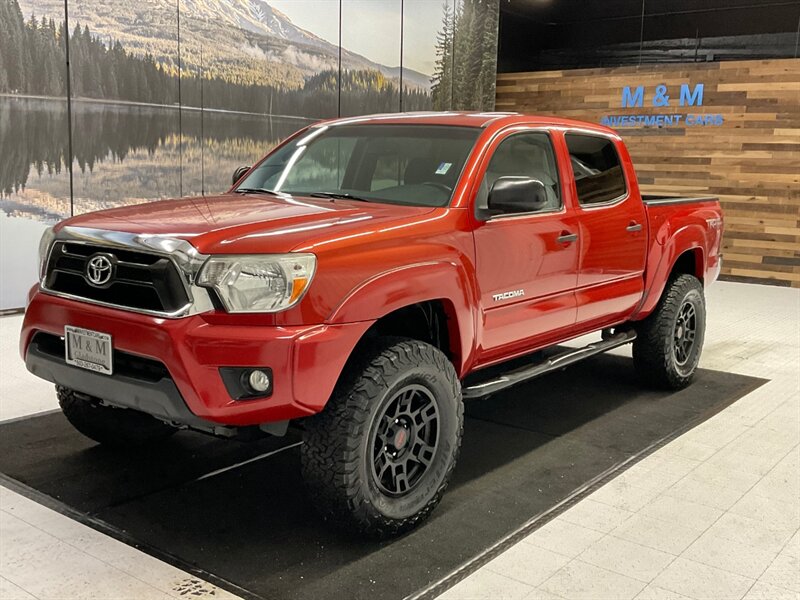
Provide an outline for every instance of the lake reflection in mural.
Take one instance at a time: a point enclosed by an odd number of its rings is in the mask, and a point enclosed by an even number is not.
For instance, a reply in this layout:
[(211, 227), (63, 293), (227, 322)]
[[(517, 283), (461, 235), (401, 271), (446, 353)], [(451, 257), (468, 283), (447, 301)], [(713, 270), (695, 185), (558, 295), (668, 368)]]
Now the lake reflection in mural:
[[(36, 99), (0, 96), (0, 148), (9, 149), (0, 163), (0, 207), (4, 217), (0, 222), (3, 249), (0, 265), (4, 287), (0, 309), (23, 306), (25, 293), (35, 278), (35, 269), (28, 269), (37, 244), (27, 239), (33, 232), (37, 238), (45, 224), (52, 224), (68, 216), (111, 207), (185, 195), (218, 193), (229, 189), (232, 171), (240, 165), (250, 165), (280, 141), (312, 121), (303, 119), (209, 111), (183, 110), (179, 121), (177, 107), (140, 106), (91, 101), (73, 101), (73, 177), (74, 201), (69, 202), (68, 140), (65, 124), (66, 101), (62, 99)], [(24, 276), (9, 276), (17, 273), (19, 262), (12, 239), (26, 248)], [(30, 220), (41, 225), (28, 227)], [(189, 130), (203, 135), (188, 135)], [(18, 239), (22, 230), (26, 235)]]

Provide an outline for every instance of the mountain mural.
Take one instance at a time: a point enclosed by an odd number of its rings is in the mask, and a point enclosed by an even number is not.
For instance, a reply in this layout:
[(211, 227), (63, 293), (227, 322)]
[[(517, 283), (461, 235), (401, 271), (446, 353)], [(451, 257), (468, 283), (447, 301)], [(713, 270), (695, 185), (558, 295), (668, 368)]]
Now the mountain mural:
[[(307, 78), (323, 71), (338, 69), (339, 47), (294, 24), (291, 19), (264, 0), (180, 0), (181, 16), (181, 68), (188, 73), (243, 83), (275, 85), (291, 88), (301, 87)], [(87, 26), (107, 46), (117, 41), (134, 56), (150, 55), (163, 66), (178, 70), (177, 45), (178, 35), (176, 3), (165, 0), (132, 1), (128, 0), (69, 0), (70, 22)], [(399, 81), (400, 71), (399, 66), (379, 64), (361, 55), (342, 48), (342, 65), (344, 69), (356, 71), (375, 70), (391, 80)], [(65, 5), (62, 0), (20, 0), (19, 4), (24, 16), (32, 15), (61, 22)], [(430, 75), (404, 68), (403, 73), (403, 86), (424, 90), (430, 90)]]

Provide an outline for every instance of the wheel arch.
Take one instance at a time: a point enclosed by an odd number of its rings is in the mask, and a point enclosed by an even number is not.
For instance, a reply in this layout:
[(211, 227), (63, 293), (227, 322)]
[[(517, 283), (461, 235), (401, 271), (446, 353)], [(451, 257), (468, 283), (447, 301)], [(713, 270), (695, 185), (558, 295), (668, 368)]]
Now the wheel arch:
[(706, 258), (704, 249), (705, 233), (701, 227), (696, 225), (689, 225), (677, 231), (662, 248), (657, 245), (651, 246), (651, 254), (648, 259), (645, 275), (645, 290), (642, 301), (631, 320), (640, 320), (648, 316), (656, 307), (666, 288), (669, 281), (681, 274), (688, 274), (694, 276), (704, 285), (706, 270)]
[(432, 261), (401, 267), (380, 273), (352, 291), (334, 310), (328, 321), (333, 324), (367, 320), (374, 321), (359, 343), (379, 335), (396, 335), (424, 341), (437, 347), (446, 354), (461, 377), (472, 359), (475, 334), (474, 312), (471, 308), (475, 303), (472, 284), (464, 266), (451, 262)]

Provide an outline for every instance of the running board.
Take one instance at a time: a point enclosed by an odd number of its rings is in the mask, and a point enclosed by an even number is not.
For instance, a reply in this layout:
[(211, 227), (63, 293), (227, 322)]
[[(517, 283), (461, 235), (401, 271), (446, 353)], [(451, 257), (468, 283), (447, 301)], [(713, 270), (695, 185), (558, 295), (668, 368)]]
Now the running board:
[(555, 370), (561, 369), (591, 356), (602, 353), (617, 347), (633, 342), (636, 337), (636, 332), (632, 329), (615, 333), (599, 341), (578, 349), (570, 349), (547, 359), (543, 362), (519, 368), (483, 382), (467, 386), (462, 389), (462, 397), (467, 400), (488, 395)]

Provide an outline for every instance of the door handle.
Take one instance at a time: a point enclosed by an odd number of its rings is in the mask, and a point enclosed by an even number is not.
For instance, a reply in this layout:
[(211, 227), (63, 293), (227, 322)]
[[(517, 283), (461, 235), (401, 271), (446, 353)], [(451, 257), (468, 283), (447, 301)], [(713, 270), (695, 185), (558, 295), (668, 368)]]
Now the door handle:
[(565, 231), (557, 238), (557, 242), (563, 244), (567, 244), (575, 242), (578, 238), (577, 234)]
[(626, 231), (631, 232), (637, 232), (642, 230), (642, 224), (634, 221), (630, 221), (632, 222), (626, 227)]

